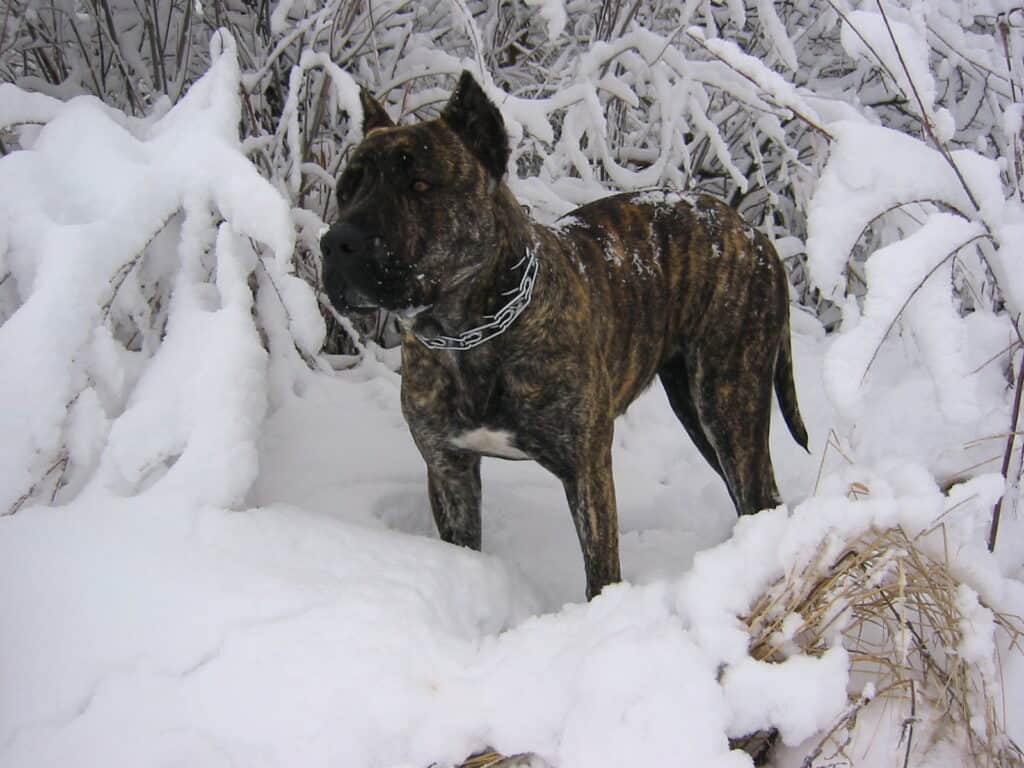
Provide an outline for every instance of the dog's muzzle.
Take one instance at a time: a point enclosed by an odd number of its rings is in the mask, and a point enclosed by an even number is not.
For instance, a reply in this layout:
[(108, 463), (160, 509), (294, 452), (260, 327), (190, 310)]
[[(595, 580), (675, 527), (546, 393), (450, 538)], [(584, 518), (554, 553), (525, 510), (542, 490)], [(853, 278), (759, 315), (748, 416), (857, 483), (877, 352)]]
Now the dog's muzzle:
[(388, 284), (394, 282), (394, 271), (389, 264), (391, 255), (384, 240), (349, 222), (342, 221), (332, 225), (320, 240), (323, 269), (323, 283), (327, 295), (338, 309), (372, 309), (387, 305)]

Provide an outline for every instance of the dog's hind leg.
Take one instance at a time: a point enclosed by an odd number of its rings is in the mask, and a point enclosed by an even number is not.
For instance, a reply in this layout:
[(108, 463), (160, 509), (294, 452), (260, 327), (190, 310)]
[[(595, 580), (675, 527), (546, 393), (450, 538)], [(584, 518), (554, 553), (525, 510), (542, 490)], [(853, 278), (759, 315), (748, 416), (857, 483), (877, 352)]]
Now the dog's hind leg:
[(659, 371), (659, 376), (673, 411), (689, 435), (692, 441), (708, 464), (724, 479), (723, 473), (714, 449), (704, 433), (690, 390), (690, 375), (687, 369), (686, 360), (684, 354), (678, 354), (667, 361)]
[(480, 457), (474, 454), (458, 452), (447, 452), (428, 464), (428, 487), (430, 503), (438, 532), (443, 541), (477, 550), (481, 550), (481, 496)]
[(747, 349), (746, 360), (725, 356), (695, 355), (690, 392), (702, 429), (712, 447), (739, 514), (750, 514), (778, 505), (780, 498), (775, 481), (769, 448), (774, 354), (769, 359), (766, 352)]

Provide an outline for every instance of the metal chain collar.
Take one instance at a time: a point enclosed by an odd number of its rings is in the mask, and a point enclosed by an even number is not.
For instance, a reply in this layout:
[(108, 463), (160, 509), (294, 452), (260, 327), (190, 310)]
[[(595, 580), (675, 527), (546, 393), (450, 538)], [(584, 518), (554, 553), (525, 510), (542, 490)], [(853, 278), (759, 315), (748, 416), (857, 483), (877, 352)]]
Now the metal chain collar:
[(505, 332), (522, 313), (530, 303), (538, 269), (538, 261), (533, 247), (527, 247), (525, 256), (511, 269), (516, 269), (525, 261), (526, 265), (518, 288), (510, 292), (515, 294), (512, 299), (494, 314), (485, 316), (490, 321), (465, 331), (456, 336), (447, 336), (425, 337), (415, 332), (416, 338), (428, 348), (438, 350), (452, 350), (459, 351), (471, 349), (484, 343)]

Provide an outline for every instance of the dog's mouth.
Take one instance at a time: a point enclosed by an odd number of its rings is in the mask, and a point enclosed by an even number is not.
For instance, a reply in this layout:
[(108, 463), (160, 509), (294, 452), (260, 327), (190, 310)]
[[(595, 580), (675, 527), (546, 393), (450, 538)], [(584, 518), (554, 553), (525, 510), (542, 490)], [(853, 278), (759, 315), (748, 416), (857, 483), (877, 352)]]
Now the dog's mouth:
[(385, 309), (391, 311), (417, 306), (424, 303), (413, 298), (401, 274), (396, 270), (369, 269), (350, 264), (340, 266), (332, 264), (325, 269), (324, 282), (327, 294), (337, 310), (370, 311)]
[(383, 309), (394, 314), (401, 320), (410, 322), (431, 309), (433, 305), (412, 299), (404, 301), (395, 301), (382, 297), (375, 297), (355, 286), (346, 286), (340, 292), (341, 301), (332, 303), (339, 304), (338, 309), (367, 312)]
[(411, 320), (425, 312), (435, 304), (434, 282), (428, 274), (404, 264), (394, 256), (390, 256), (384, 261), (363, 258), (341, 257), (336, 253), (323, 259), (323, 284), (326, 295), (338, 311), (370, 312), (383, 309), (395, 314), (400, 320)]
[(347, 286), (342, 290), (342, 298), (345, 308), (358, 311), (370, 311), (378, 309), (381, 307), (380, 303), (371, 298), (368, 294), (355, 287)]

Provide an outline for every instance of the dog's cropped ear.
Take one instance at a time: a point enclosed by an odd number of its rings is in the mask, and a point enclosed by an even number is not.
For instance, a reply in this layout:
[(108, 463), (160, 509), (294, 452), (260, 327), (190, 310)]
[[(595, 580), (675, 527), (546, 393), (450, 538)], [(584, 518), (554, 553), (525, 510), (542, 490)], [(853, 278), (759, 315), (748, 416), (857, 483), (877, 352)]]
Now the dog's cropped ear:
[(475, 155), (495, 179), (501, 179), (505, 173), (510, 155), (509, 142), (501, 114), (469, 72), (463, 71), (453, 94), (441, 113), (441, 118), (460, 138)]
[(363, 112), (363, 118), (362, 129), (364, 137), (371, 131), (378, 128), (385, 128), (394, 127), (394, 123), (390, 118), (382, 106), (370, 93), (365, 87), (361, 87), (359, 97)]

